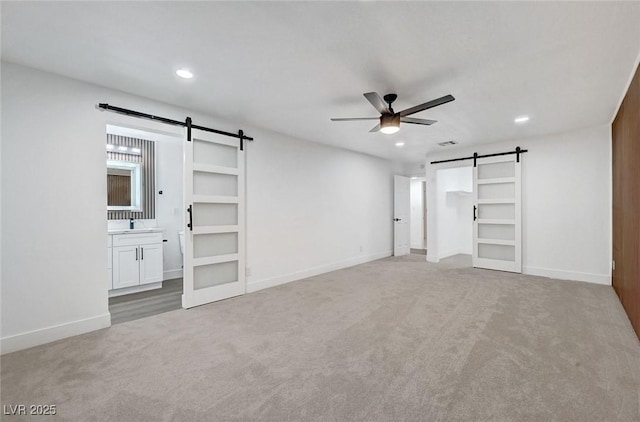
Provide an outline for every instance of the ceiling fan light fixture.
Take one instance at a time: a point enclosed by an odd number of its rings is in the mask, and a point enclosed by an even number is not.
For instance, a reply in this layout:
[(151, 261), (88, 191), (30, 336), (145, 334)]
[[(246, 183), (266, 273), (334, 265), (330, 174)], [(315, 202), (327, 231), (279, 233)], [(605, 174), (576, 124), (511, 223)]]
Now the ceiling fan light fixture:
[(380, 116), (380, 131), (385, 134), (393, 134), (398, 132), (400, 128), (400, 114), (396, 114), (392, 115), (389, 114)]

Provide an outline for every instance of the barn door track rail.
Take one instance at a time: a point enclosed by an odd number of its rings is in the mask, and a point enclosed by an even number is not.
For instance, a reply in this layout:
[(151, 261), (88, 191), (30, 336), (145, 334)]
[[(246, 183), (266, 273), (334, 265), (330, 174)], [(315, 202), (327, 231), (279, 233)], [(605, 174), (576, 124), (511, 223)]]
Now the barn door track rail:
[(137, 111), (114, 106), (104, 103), (99, 103), (97, 108), (104, 111), (109, 111), (129, 116), (151, 120), (171, 125), (186, 127), (188, 133), (187, 140), (191, 142), (191, 129), (196, 129), (236, 138), (240, 139), (240, 150), (244, 150), (244, 141), (253, 141), (253, 137), (246, 136), (242, 130), (239, 130), (238, 133), (233, 133), (206, 127), (192, 124), (192, 119), (188, 116), (184, 122)]
[(474, 160), (474, 167), (478, 166), (477, 165), (477, 160), (481, 158), (509, 155), (516, 154), (516, 161), (520, 163), (520, 155), (529, 151), (525, 149), (521, 149), (518, 145), (514, 151), (511, 151), (498, 153), (479, 155), (475, 151), (472, 156), (463, 157), (445, 160), (431, 161), (430, 164), (437, 164), (450, 162), (470, 160)]

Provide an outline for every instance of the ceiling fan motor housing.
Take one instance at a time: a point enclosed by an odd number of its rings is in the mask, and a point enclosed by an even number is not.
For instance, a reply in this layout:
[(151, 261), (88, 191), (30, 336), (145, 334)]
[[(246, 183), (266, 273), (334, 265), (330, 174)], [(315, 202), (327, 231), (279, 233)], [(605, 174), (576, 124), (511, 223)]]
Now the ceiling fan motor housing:
[(383, 114), (380, 118), (380, 127), (382, 128), (389, 127), (393, 127), (398, 128), (400, 125), (400, 118), (401, 118), (400, 114)]

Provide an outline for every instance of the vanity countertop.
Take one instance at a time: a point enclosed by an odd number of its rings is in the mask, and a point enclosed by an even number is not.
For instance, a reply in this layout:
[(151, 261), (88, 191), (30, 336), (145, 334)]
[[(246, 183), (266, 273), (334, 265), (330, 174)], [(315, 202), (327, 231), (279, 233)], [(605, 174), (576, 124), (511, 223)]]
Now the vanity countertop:
[(147, 228), (125, 229), (114, 229), (108, 230), (108, 234), (110, 235), (123, 234), (129, 234), (150, 233), (154, 233), (163, 232), (162, 228), (156, 228)]

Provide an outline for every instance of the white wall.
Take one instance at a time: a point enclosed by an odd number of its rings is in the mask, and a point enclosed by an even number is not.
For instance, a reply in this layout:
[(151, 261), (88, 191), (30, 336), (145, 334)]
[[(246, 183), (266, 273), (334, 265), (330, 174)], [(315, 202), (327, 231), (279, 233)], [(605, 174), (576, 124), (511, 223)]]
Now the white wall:
[(410, 220), (410, 240), (411, 248), (420, 249), (424, 249), (424, 204), (423, 183), (423, 179), (412, 179), (410, 182), (410, 199), (411, 203)]
[[(2, 263), (2, 351), (6, 352), (109, 326), (106, 281), (106, 202), (105, 125), (109, 123), (180, 134), (182, 129), (96, 110), (95, 104), (103, 102), (181, 120), (190, 115), (198, 124), (235, 132), (240, 126), (176, 107), (20, 66), (2, 63)], [(244, 132), (256, 139), (247, 149), (247, 261), (251, 271), (248, 287), (250, 291), (326, 271), (390, 255), (392, 246), (392, 167), (386, 160), (288, 137), (280, 134), (243, 125)]]
[(424, 178), (426, 173), (425, 164), (424, 160), (419, 162), (409, 163), (403, 163), (401, 167), (402, 167), (401, 173), (396, 174), (401, 174), (405, 176), (414, 177), (412, 176), (420, 177)]
[(437, 206), (436, 210), (438, 222), (437, 231), (437, 248), (438, 258), (442, 259), (457, 254), (471, 254), (472, 250), (472, 181), (472, 172), (470, 167), (438, 169), (436, 188)]
[(180, 249), (178, 233), (184, 228), (183, 183), (183, 145), (180, 143), (156, 141), (156, 199), (156, 218), (157, 226), (163, 229), (163, 238), (168, 241), (163, 244), (163, 260), (164, 280), (182, 277), (183, 258)]
[(283, 137), (270, 139), (268, 143), (262, 138), (249, 146), (247, 153), (247, 209), (248, 238), (247, 243), (248, 289), (251, 291), (369, 259), (390, 255), (392, 244), (392, 172), (388, 162), (364, 155)]
[[(449, 151), (427, 156), (428, 161), (471, 155), (475, 151), (481, 154), (512, 150), (518, 145), (530, 151), (523, 156), (522, 167), (522, 211), (523, 273), (565, 279), (610, 284), (611, 238), (611, 138), (609, 125), (596, 127), (534, 139), (518, 140)], [(429, 211), (437, 208), (437, 195), (429, 189), (437, 184), (436, 169), (461, 165), (458, 163), (427, 165), (428, 227), (439, 227), (436, 214)], [(439, 240), (437, 235), (428, 237), (428, 260), (437, 262)], [(472, 165), (470, 161), (464, 163)]]

